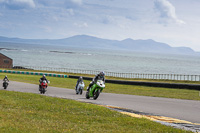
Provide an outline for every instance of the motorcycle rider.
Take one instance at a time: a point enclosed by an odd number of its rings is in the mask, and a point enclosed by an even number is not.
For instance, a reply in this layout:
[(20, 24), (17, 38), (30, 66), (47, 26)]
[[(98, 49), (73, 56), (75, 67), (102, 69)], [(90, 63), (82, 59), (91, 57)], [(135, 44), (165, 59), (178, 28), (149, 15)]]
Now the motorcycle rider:
[(3, 80), (3, 88), (6, 81), (10, 82), (9, 81), (9, 80), (7, 76), (8, 75), (6, 75)]
[(45, 79), (48, 84), (48, 80), (47, 80), (45, 75), (44, 75), (40, 78), (39, 82), (40, 82), (39, 86), (39, 90), (41, 88), (41, 84)]
[(90, 83), (88, 88), (86, 89), (89, 90), (92, 86), (92, 85), (96, 83), (98, 80), (102, 80), (104, 83), (105, 85), (105, 74), (103, 70), (102, 72), (101, 72), (94, 77), (91, 83)]
[(83, 82), (83, 77), (81, 75), (77, 81), (75, 90), (76, 89), (77, 89), (79, 83), (82, 82)]
[(3, 81), (7, 81), (5, 80), (9, 81), (8, 77), (6, 76), (8, 75), (6, 75), (3, 80)]

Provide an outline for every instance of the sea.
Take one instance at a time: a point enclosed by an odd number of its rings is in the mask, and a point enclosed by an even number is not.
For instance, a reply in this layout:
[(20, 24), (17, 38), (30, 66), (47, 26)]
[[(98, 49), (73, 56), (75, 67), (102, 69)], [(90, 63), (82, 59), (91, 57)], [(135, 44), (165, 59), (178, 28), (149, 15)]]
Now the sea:
[(79, 69), (84, 70), (104, 71), (109, 72), (129, 73), (152, 74), (175, 74), (196, 75), (200, 75), (200, 56), (194, 55), (181, 55), (169, 54), (147, 53), (137, 52), (120, 50), (106, 49), (93, 49), (87, 48), (70, 47), (59, 45), (48, 45), (30, 44), (8, 43), (4, 43), (0, 42), (0, 53), (1, 53), (13, 59), (13, 65), (16, 66), (46, 67), (57, 68)]

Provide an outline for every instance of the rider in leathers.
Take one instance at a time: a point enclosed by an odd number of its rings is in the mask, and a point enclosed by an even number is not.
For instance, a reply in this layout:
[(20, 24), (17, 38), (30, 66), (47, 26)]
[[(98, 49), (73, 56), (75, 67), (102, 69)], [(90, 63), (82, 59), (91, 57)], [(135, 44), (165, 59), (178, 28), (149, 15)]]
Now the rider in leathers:
[(4, 84), (6, 83), (7, 80), (9, 83), (9, 80), (7, 76), (5, 76), (3, 80), (3, 86), (4, 88)]
[(6, 75), (3, 80), (3, 81), (7, 81), (5, 80), (9, 81), (8, 77)]
[(48, 80), (47, 80), (45, 75), (44, 74), (42, 78), (40, 78), (39, 82), (40, 82), (39, 86), (39, 90), (41, 88), (41, 84), (45, 79), (48, 84)]
[(83, 82), (83, 77), (81, 75), (77, 81), (75, 89), (77, 89), (79, 83), (82, 82)]
[(90, 86), (86, 89), (89, 90), (92, 86), (92, 85), (96, 83), (98, 80), (102, 80), (104, 83), (105, 85), (105, 73), (103, 72), (101, 72), (95, 76), (92, 81), (89, 85)]

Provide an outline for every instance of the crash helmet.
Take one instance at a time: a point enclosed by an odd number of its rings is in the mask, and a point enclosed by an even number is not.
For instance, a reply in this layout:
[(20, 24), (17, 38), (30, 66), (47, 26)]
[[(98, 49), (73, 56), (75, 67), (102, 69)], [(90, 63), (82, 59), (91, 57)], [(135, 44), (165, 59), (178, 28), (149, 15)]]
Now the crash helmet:
[(100, 72), (99, 76), (100, 74), (100, 76), (104, 76), (105, 74), (103, 70), (102, 72)]
[(44, 73), (43, 78), (45, 78), (46, 77)]
[(7, 75), (4, 77), (7, 78)]
[(83, 79), (82, 75), (81, 77), (80, 75), (79, 79)]

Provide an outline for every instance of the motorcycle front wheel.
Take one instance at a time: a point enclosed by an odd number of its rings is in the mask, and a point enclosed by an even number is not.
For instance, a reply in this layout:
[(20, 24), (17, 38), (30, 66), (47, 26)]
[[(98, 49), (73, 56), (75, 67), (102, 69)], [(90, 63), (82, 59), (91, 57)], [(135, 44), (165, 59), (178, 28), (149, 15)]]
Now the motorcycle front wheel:
[(89, 93), (89, 91), (87, 91), (86, 94), (86, 98), (89, 99), (90, 98)]
[(79, 91), (81, 96), (82, 95), (82, 91), (84, 90), (80, 89)]
[(45, 88), (43, 88), (43, 94), (45, 94), (46, 90), (45, 92)]
[(94, 96), (93, 98), (95, 101), (98, 97), (100, 93), (100, 90), (96, 90), (98, 91), (94, 92)]
[(6, 89), (7, 89), (7, 86), (9, 86), (5, 83), (3, 83), (3, 88)]
[(45, 94), (45, 88), (41, 88), (41, 89), (40, 93), (43, 94)]

